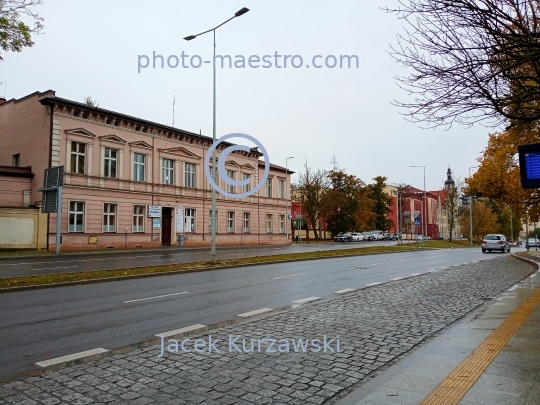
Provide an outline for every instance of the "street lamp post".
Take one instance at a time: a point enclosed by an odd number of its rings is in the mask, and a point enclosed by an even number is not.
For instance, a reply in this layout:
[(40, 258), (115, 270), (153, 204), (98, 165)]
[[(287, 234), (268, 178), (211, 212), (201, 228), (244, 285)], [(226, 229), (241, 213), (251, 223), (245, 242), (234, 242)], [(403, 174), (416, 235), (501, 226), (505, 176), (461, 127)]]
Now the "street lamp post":
[(288, 194), (290, 191), (290, 185), (288, 185), (288, 161), (289, 159), (293, 159), (295, 157), (290, 157), (286, 158), (286, 174), (284, 195), (285, 197), (285, 216), (286, 238), (286, 244), (288, 244), (288, 238), (289, 222), (288, 201)]
[[(472, 196), (473, 195), (469, 196), (470, 200), (470, 205), (469, 209), (470, 213), (470, 243), (471, 247), (473, 245), (472, 226), (472, 216), (473, 204), (473, 200)], [(471, 177), (471, 169), (476, 168), (476, 166), (474, 167), (469, 167), (469, 177)]]
[[(215, 38), (217, 29), (233, 19), (246, 13), (250, 10), (244, 7), (235, 13), (235, 15), (224, 22), (213, 28), (196, 35), (189, 35), (183, 39), (187, 41), (191, 41), (197, 37), (209, 32), (213, 32), (213, 143), (216, 143), (216, 67), (215, 63), (216, 47), (216, 43)], [(216, 259), (216, 203), (216, 191), (213, 186), (211, 191), (212, 201), (211, 233), (211, 262), (214, 263)], [(212, 158), (212, 176), (215, 184), (216, 180), (216, 151), (214, 147)]]
[(423, 198), (422, 211), (423, 209), (422, 218), (422, 230), (423, 228), (422, 246), (424, 249), (424, 240), (426, 236), (427, 232), (426, 216), (426, 209), (427, 207), (425, 206), (427, 202), (426, 197), (425, 175), (425, 166), (415, 165), (417, 166), (408, 166), (410, 167), (423, 168)]
[(399, 189), (395, 190), (391, 192), (397, 196), (397, 219), (398, 225), (397, 223), (398, 229), (398, 243), (400, 244), (404, 243), (402, 241), (402, 207), (400, 207), (400, 193)]

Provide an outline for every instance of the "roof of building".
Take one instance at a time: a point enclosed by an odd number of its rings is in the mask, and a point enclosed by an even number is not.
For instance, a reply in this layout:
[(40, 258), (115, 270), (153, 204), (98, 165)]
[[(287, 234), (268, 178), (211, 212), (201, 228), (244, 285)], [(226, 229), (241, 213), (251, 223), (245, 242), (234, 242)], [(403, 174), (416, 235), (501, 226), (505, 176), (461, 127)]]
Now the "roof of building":
[[(270, 169), (283, 172), (283, 173), (294, 174), (295, 172), (291, 170), (281, 166), (270, 163)], [(258, 165), (260, 166), (258, 167), (263, 167), (265, 166), (265, 162), (263, 161), (259, 161)]]
[(98, 107), (90, 106), (84, 103), (79, 102), (59, 97), (53, 94), (54, 95), (40, 99), (40, 103), (45, 104), (51, 104), (60, 103), (70, 105), (74, 107), (84, 109), (104, 115), (108, 115), (117, 117), (132, 121), (135, 121), (142, 124), (170, 131), (177, 132), (212, 142), (214, 138), (199, 134), (177, 128), (132, 116)]

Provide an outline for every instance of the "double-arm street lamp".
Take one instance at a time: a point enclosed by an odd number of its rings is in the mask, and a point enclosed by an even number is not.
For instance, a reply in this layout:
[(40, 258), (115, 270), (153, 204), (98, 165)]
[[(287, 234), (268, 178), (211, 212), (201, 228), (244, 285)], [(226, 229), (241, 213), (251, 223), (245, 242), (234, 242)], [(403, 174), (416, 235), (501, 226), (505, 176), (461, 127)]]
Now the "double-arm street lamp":
[[(473, 200), (472, 195), (469, 196), (470, 204), (469, 210), (470, 212), (470, 243), (471, 247), (473, 245), (473, 241), (472, 230), (473, 229), (472, 224), (472, 220)], [(476, 166), (474, 167), (469, 167), (469, 177), (471, 177), (471, 169), (477, 168)]]
[(289, 157), (287, 158), (286, 159), (286, 171), (285, 188), (284, 192), (285, 202), (285, 217), (286, 239), (286, 244), (288, 244), (289, 222), (290, 224), (289, 220), (288, 203), (288, 196), (290, 192), (290, 185), (288, 179), (288, 161), (289, 159), (293, 159), (295, 157)]
[[(235, 13), (235, 15), (217, 26), (216, 27), (196, 35), (190, 35), (184, 38), (184, 40), (189, 41), (209, 32), (213, 32), (213, 111), (213, 143), (216, 143), (216, 65), (215, 61), (216, 51), (216, 31), (217, 29), (233, 19), (246, 13), (250, 10), (244, 7)], [(216, 259), (216, 191), (213, 186), (211, 191), (212, 201), (211, 230), (211, 262), (214, 263)], [(216, 168), (217, 168), (216, 161), (216, 149), (214, 148), (212, 156), (212, 176), (215, 184), (217, 179)]]
[(424, 239), (426, 238), (427, 230), (426, 218), (427, 216), (426, 212), (427, 210), (426, 204), (427, 204), (426, 196), (425, 175), (425, 166), (413, 165), (412, 165), (408, 167), (423, 168), (423, 195), (422, 214), (421, 223), (423, 235), (422, 238), (422, 248), (424, 248)]

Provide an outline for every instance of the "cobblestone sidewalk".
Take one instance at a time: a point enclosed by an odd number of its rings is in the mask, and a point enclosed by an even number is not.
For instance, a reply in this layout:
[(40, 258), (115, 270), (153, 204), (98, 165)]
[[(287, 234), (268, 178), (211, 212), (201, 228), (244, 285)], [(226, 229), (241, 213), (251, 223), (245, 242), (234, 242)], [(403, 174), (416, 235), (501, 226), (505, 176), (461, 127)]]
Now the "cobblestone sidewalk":
[[(294, 352), (292, 345), (289, 352), (266, 353), (264, 349), (252, 353), (222, 352), (165, 354), (161, 359), (159, 345), (55, 371), (0, 386), (0, 404), (168, 404), (330, 404), (361, 384), (370, 375), (483, 303), (482, 298), (490, 297), (514, 284), (533, 271), (529, 265), (507, 256), (498, 259), (454, 267), (443, 271), (381, 285), (331, 298), (284, 312), (205, 333), (190, 339), (213, 337), (227, 343), (229, 335), (250, 339), (274, 338), (299, 339), (322, 339), (323, 335), (333, 338), (340, 336), (340, 352)], [(228, 349), (223, 342), (220, 348)]]

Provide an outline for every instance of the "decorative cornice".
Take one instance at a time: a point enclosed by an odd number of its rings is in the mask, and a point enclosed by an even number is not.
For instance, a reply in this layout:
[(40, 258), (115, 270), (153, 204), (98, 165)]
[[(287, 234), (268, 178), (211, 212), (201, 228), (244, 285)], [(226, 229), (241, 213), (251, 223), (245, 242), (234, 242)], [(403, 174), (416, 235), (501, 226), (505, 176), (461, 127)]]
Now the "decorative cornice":
[(100, 140), (101, 141), (105, 141), (117, 143), (121, 144), (125, 144), (126, 142), (125, 140), (117, 136), (117, 135), (112, 134), (110, 135), (106, 135), (98, 137)]
[(135, 141), (129, 143), (130, 147), (136, 147), (146, 149), (152, 149), (152, 146), (144, 141)]
[(90, 138), (94, 138), (97, 136), (84, 128), (75, 128), (73, 129), (65, 130), (65, 133), (69, 135), (81, 136), (84, 137)]
[(183, 147), (172, 147), (174, 148), (158, 149), (159, 152), (177, 155), (191, 158), (196, 159), (200, 159), (201, 157)]

